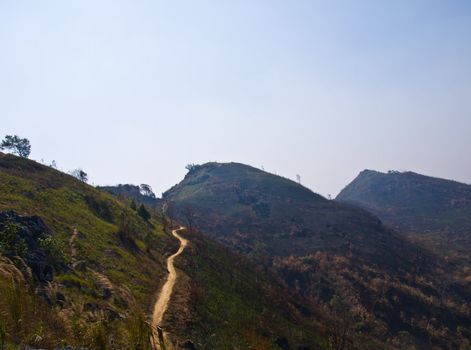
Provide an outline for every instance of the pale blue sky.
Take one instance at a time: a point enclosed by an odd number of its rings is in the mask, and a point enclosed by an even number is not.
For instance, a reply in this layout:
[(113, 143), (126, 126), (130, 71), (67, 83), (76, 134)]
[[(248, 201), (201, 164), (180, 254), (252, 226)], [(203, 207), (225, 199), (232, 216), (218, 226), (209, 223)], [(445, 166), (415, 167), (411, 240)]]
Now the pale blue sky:
[(150, 183), (158, 194), (183, 178), (185, 164), (212, 161), (236, 161), (250, 164), (294, 179), (299, 172), (305, 185), (324, 195), (335, 194), (364, 168), (381, 170), (396, 169), (410, 170), (471, 183), (471, 2), (458, 0), (350, 1), (203, 0), (183, 1), (0, 0), (0, 135), (17, 134), (32, 140), (32, 159), (56, 160), (62, 169), (81, 167), (88, 172), (95, 184)]

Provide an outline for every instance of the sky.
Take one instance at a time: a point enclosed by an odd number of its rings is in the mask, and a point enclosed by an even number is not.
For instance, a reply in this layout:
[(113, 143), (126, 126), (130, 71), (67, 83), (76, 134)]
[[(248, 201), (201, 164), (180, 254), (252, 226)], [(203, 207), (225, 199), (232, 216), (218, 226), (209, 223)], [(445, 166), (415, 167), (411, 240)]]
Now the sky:
[(121, 183), (150, 184), (158, 195), (180, 181), (186, 173), (185, 164), (213, 161), (246, 163), (292, 179), (299, 174), (304, 185), (325, 196), (334, 196), (363, 169), (388, 170), (409, 170), (471, 184), (471, 2), (466, 0), (348, 0), (342, 1), (282, 0), (125, 0), (0, 0), (0, 135), (17, 134), (30, 140), (32, 145), (32, 159), (49, 163), (53, 160), (65, 171), (79, 167), (85, 170), (94, 184), (107, 185)]

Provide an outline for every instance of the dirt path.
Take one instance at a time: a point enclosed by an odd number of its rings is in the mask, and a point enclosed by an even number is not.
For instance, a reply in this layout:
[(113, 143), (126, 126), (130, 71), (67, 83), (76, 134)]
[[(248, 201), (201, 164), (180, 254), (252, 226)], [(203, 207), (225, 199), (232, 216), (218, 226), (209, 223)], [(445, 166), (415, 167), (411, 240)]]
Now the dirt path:
[(155, 333), (156, 329), (161, 323), (169, 302), (177, 277), (177, 273), (174, 266), (174, 262), (175, 258), (183, 252), (189, 241), (179, 235), (178, 232), (184, 230), (184, 227), (181, 227), (172, 231), (172, 235), (177, 238), (180, 242), (180, 246), (177, 252), (169, 257), (167, 260), (167, 268), (169, 272), (167, 279), (158, 297), (157, 301), (154, 305), (152, 321), (152, 328)]
[(73, 232), (69, 240), (69, 245), (72, 259), (75, 261), (77, 254), (77, 248), (75, 242), (75, 241), (77, 238), (79, 233), (76, 227), (74, 227)]

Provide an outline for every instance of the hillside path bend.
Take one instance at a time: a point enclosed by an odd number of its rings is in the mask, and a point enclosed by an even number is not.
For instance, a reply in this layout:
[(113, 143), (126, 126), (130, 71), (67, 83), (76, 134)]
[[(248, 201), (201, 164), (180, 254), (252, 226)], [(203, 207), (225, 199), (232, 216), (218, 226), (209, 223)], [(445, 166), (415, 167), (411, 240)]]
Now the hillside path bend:
[(153, 309), (152, 324), (152, 328), (154, 333), (156, 333), (157, 327), (161, 324), (164, 315), (167, 309), (177, 277), (177, 273), (174, 264), (174, 259), (184, 251), (189, 241), (178, 234), (179, 231), (185, 230), (185, 227), (180, 227), (180, 228), (172, 230), (172, 235), (177, 238), (180, 242), (180, 246), (177, 252), (167, 258), (167, 268), (169, 273), (166, 281), (161, 290)]

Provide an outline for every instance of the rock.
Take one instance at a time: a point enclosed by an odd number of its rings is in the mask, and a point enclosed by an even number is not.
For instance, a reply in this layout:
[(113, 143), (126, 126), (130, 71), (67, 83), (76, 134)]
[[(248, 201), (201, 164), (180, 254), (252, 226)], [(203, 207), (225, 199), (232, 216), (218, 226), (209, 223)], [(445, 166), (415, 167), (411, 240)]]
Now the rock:
[[(39, 216), (21, 216), (13, 211), (4, 211), (0, 213), (0, 229), (5, 225), (11, 223), (17, 225), (20, 229), (15, 242), (12, 244), (25, 244), (27, 249), (22, 256), (26, 264), (31, 270), (34, 279), (42, 283), (51, 282), (54, 278), (54, 269), (53, 262), (56, 257), (50, 256), (43, 248), (40, 243), (40, 239), (51, 235), (51, 231), (45, 224)], [(13, 250), (9, 255), (8, 250), (5, 255), (11, 258), (16, 255)]]

